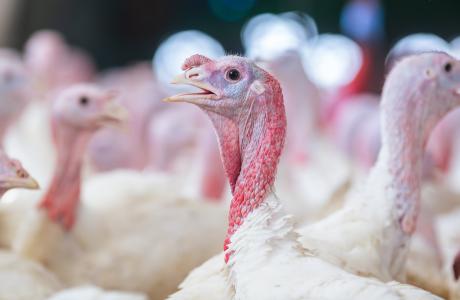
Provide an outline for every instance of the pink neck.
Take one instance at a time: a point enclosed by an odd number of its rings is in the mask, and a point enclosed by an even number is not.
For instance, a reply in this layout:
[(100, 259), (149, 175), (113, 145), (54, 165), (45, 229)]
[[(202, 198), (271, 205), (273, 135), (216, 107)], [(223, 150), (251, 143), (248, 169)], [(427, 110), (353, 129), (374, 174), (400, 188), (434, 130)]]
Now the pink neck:
[(57, 152), (57, 162), (55, 172), (52, 181), (40, 203), (40, 207), (44, 203), (48, 201), (55, 203), (78, 203), (80, 199), (80, 193), (81, 173), (82, 163), (86, 147), (91, 136), (91, 132), (79, 132), (75, 129), (69, 128), (63, 126), (59, 128), (55, 127), (54, 135)]
[(427, 100), (423, 95), (423, 91), (413, 91), (406, 94), (401, 95), (400, 92), (393, 95), (394, 99), (389, 99), (382, 104), (382, 115), (383, 119), (382, 128), (382, 142), (383, 148), (381, 152), (386, 154), (385, 160), (379, 157), (379, 164), (388, 170), (391, 179), (387, 187), (391, 192), (389, 197), (394, 197), (393, 201), (402, 230), (407, 234), (412, 234), (415, 228), (419, 212), (420, 198), (420, 192), (422, 177), (422, 165), (424, 157), (424, 151), (429, 135), (436, 124), (443, 116), (432, 115), (427, 110), (423, 102)]
[[(278, 84), (270, 75), (267, 80), (266, 86), (270, 86), (274, 89), (264, 95), (265, 99), (261, 100), (255, 105), (242, 110), (240, 120), (246, 120), (246, 115), (248, 121), (226, 127), (232, 129), (226, 132), (224, 137), (230, 137), (233, 143), (223, 142), (223, 131), (217, 129), (221, 143), (222, 158), (228, 172), (228, 166), (232, 167), (231, 171), (241, 170), (236, 177), (234, 173), (230, 173), (229, 179), (232, 186), (233, 198), (231, 202), (229, 214), (229, 225), (223, 249), (227, 250), (231, 237), (244, 221), (247, 216), (261, 205), (272, 188), (280, 155), (284, 145), (286, 129), (286, 118), (281, 90)], [(230, 254), (226, 253), (226, 262)], [(235, 166), (238, 160), (239, 167)], [(237, 152), (242, 155), (235, 156)], [(230, 163), (231, 158), (234, 162)]]
[(239, 130), (237, 124), (230, 119), (223, 117), (212, 112), (207, 112), (212, 121), (216, 130), (219, 140), (222, 160), (231, 188), (232, 193), (234, 193), (236, 182), (241, 170), (241, 153), (239, 137)]

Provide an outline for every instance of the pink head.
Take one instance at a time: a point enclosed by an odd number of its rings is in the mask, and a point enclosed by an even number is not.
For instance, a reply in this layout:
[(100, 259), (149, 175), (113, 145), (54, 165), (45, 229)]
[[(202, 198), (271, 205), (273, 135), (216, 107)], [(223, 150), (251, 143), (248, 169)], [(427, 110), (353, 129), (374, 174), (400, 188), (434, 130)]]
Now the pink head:
[(124, 118), (125, 112), (119, 105), (114, 102), (114, 98), (118, 95), (113, 91), (105, 91), (94, 85), (88, 84), (79, 84), (66, 89), (59, 94), (53, 105), (53, 118), (57, 125), (63, 128), (71, 128), (77, 132), (84, 131), (94, 131), (108, 124), (115, 124), (119, 123), (121, 118)]
[[(420, 54), (408, 57), (404, 59), (391, 71), (385, 84), (383, 93), (388, 96), (383, 98), (381, 108), (385, 111), (392, 110), (392, 115), (400, 113), (408, 113), (416, 115), (419, 123), (414, 125), (420, 125), (423, 147), (426, 143), (429, 135), (437, 123), (449, 112), (460, 105), (460, 62), (447, 54), (438, 52)], [(402, 106), (406, 106), (406, 110), (401, 110)], [(401, 95), (401, 97), (394, 97), (397, 95)], [(402, 102), (400, 99), (406, 99)], [(387, 120), (389, 123), (393, 120)]]
[(34, 77), (36, 88), (39, 92), (45, 93), (66, 87), (78, 83), (91, 81), (94, 75), (94, 66), (92, 61), (88, 55), (82, 51), (69, 46), (62, 35), (57, 32), (49, 30), (35, 32), (27, 42), (25, 48), (25, 62), (29, 70)]
[(66, 229), (70, 229), (74, 222), (74, 215), (78, 203), (80, 191), (80, 172), (85, 149), (91, 136), (100, 128), (107, 125), (114, 125), (120, 123), (126, 113), (123, 108), (114, 102), (114, 94), (100, 89), (96, 85), (83, 84), (73, 86), (62, 91), (54, 102), (52, 110), (52, 121), (54, 137), (58, 155), (57, 168), (52, 182), (45, 196), (39, 205), (46, 209), (50, 218), (57, 222), (61, 222)]
[[(258, 114), (273, 106), (278, 108), (283, 106), (283, 117), (279, 116), (281, 122), (284, 117), (284, 106), (280, 87), (277, 81), (268, 73), (254, 64), (251, 60), (236, 56), (227, 56), (215, 61), (200, 55), (195, 55), (187, 59), (183, 67), (186, 71), (177, 77), (174, 82), (191, 85), (200, 89), (198, 93), (184, 93), (164, 99), (169, 102), (187, 102), (195, 104), (207, 112), (216, 128), (220, 141), (224, 164), (228, 176), (233, 190), (242, 166), (243, 153), (241, 152), (248, 142), (247, 137), (252, 132), (247, 132), (251, 122)], [(227, 153), (232, 157), (226, 157)]]
[(18, 160), (12, 159), (2, 150), (0, 150), (0, 196), (9, 190), (13, 188), (17, 188), (36, 189), (39, 187), (35, 179), (31, 177)]
[(424, 53), (405, 58), (392, 69), (385, 83), (382, 96), (381, 109), (382, 151), (386, 156), (379, 155), (379, 161), (385, 164), (392, 177), (391, 188), (396, 189), (395, 204), (398, 210), (398, 217), (403, 230), (406, 234), (411, 234), (415, 229), (419, 208), (422, 171), (425, 146), (434, 127), (447, 113), (460, 105), (460, 62), (445, 53)]
[(42, 76), (46, 76), (53, 72), (55, 67), (55, 62), (60, 60), (68, 50), (64, 38), (57, 32), (46, 30), (35, 32), (31, 37), (30, 37), (25, 46), (25, 61), (32, 73)]
[[(275, 78), (248, 59), (235, 56), (227, 56), (215, 61), (195, 55), (186, 60), (185, 72), (176, 79), (177, 83), (188, 84), (199, 88), (202, 92), (181, 94), (164, 99), (169, 102), (187, 102), (195, 104), (205, 111), (211, 119), (218, 135), (223, 163), (229, 179), (233, 195), (229, 216), (229, 225), (225, 248), (231, 243), (231, 237), (248, 215), (262, 203), (273, 185), (277, 166), (284, 144), (286, 129), (286, 119), (282, 93), (279, 83)], [(227, 252), (227, 260), (231, 253)]]

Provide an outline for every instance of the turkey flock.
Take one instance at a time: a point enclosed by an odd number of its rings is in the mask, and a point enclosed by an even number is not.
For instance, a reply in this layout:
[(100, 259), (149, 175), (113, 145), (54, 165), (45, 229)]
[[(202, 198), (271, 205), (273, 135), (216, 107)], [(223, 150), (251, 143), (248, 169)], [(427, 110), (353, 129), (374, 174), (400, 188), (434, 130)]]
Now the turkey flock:
[(460, 299), (460, 40), (448, 42), (433, 34), (413, 34), (398, 41), (387, 55), (381, 95), (361, 92), (357, 87), (363, 79), (366, 55), (361, 46), (341, 35), (318, 33), (313, 20), (307, 16), (288, 13), (258, 15), (241, 29), (245, 55), (227, 55), (220, 43), (203, 32), (191, 30), (177, 33), (165, 39), (154, 54), (152, 62), (140, 61), (124, 67), (97, 72), (90, 55), (66, 42), (59, 32), (44, 30), (32, 34), (22, 52), (0, 48), (0, 240), (0, 300), (349, 300)]

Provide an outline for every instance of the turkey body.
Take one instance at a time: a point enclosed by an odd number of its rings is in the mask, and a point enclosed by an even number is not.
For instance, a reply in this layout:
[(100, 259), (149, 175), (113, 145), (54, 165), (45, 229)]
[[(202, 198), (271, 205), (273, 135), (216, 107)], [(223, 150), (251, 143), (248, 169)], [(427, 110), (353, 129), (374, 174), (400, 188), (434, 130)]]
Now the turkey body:
[[(68, 286), (94, 284), (103, 288), (147, 293), (151, 299), (161, 299), (173, 292), (189, 271), (203, 262), (221, 249), (221, 236), (225, 233), (226, 223), (226, 209), (221, 205), (183, 198), (172, 195), (173, 186), (168, 177), (150, 176), (134, 171), (115, 171), (89, 177), (83, 186), (81, 205), (78, 212), (78, 220), (70, 232), (66, 232), (57, 225), (50, 222), (42, 211), (35, 208), (39, 195), (22, 194), (26, 199), (21, 199), (21, 193), (16, 194), (17, 198), (4, 205), (5, 214), (25, 209), (29, 211), (26, 221), (17, 228), (12, 245), (13, 249), (40, 262), (54, 273)], [(27, 207), (18, 208), (19, 203), (28, 203)], [(205, 232), (206, 239), (202, 240)]]
[[(356, 276), (320, 259), (308, 249), (303, 248), (296, 239), (297, 235), (293, 229), (293, 223), (282, 212), (275, 196), (268, 196), (267, 205), (262, 207), (250, 214), (245, 222), (232, 238), (232, 255), (227, 266), (223, 254), (215, 256), (200, 267), (194, 270), (180, 286), (180, 291), (167, 298), (172, 300), (225, 299), (288, 299), (292, 300), (313, 299), (439, 299), (439, 298), (412, 286), (400, 284), (396, 282), (383, 283), (373, 279)], [(255, 248), (249, 249), (237, 248), (244, 244), (249, 243)], [(266, 220), (268, 213), (271, 217)]]
[(30, 300), (28, 299), (44, 300), (54, 293), (62, 289), (62, 285), (56, 276), (55, 276), (40, 265), (34, 262), (26, 260), (13, 253), (2, 250), (0, 253), (0, 299), (5, 300)]

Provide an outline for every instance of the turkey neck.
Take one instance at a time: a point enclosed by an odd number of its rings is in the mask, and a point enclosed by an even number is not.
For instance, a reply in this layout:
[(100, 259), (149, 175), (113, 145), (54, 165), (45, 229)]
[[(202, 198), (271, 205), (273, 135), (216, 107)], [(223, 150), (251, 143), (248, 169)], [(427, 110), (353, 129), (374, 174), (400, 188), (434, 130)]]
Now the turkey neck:
[(78, 202), (80, 197), (81, 171), (84, 153), (86, 147), (91, 136), (90, 132), (80, 132), (78, 129), (61, 127), (55, 131), (55, 142), (57, 150), (57, 162), (55, 172), (51, 183), (41, 203), (43, 203), (46, 199), (53, 198), (52, 202)]
[(425, 146), (430, 133), (436, 124), (442, 116), (432, 116), (424, 103), (423, 88), (415, 84), (411, 89), (391, 89), (382, 101), (381, 109), (382, 113), (381, 125), (382, 131), (382, 149), (379, 154), (377, 165), (373, 172), (381, 174), (379, 170), (389, 175), (385, 183), (385, 197), (387, 201), (390, 199), (393, 212), (405, 234), (412, 234), (415, 229), (420, 203), (420, 193), (422, 178), (422, 166)]
[[(230, 183), (234, 185), (232, 191), (233, 195), (230, 207), (229, 216), (229, 225), (223, 249), (227, 250), (232, 236), (243, 223), (247, 217), (264, 203), (267, 196), (272, 190), (279, 158), (284, 145), (286, 130), (286, 118), (281, 90), (278, 84), (270, 75), (265, 85), (272, 88), (257, 98), (248, 98), (247, 105), (241, 109), (235, 122), (227, 118), (222, 122), (211, 116), (217, 131), (221, 145), (222, 158), (228, 171), (228, 165), (232, 167), (232, 174), (227, 171)], [(224, 128), (224, 123), (232, 123)], [(231, 253), (227, 252), (226, 261)], [(236, 170), (240, 170), (236, 177)]]

